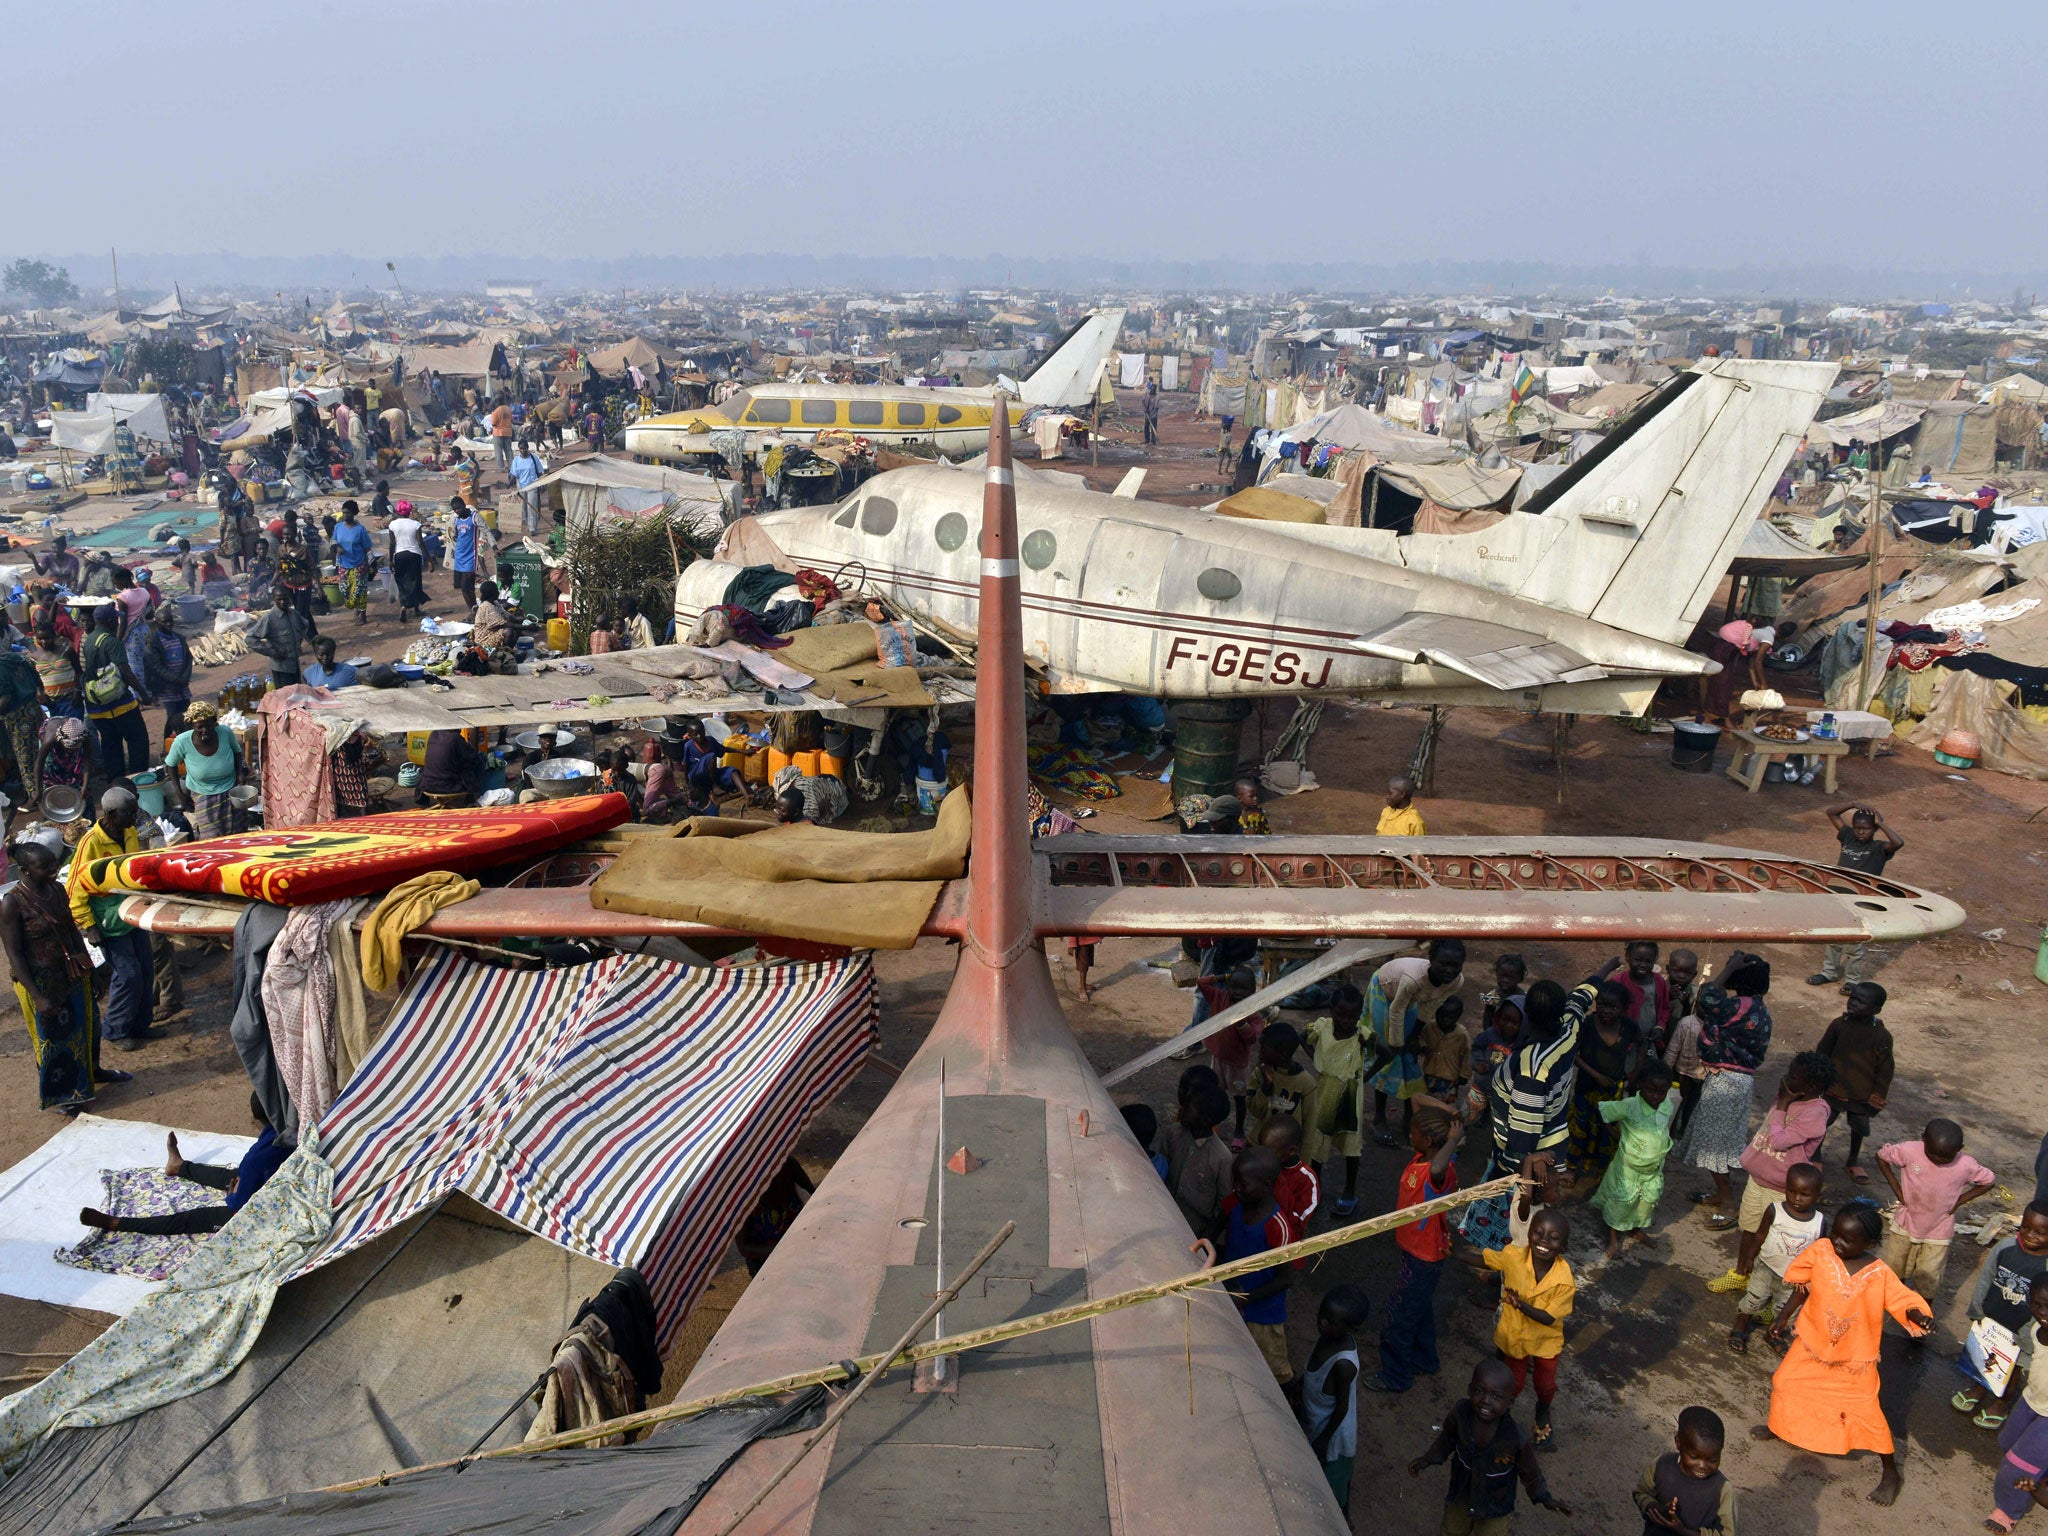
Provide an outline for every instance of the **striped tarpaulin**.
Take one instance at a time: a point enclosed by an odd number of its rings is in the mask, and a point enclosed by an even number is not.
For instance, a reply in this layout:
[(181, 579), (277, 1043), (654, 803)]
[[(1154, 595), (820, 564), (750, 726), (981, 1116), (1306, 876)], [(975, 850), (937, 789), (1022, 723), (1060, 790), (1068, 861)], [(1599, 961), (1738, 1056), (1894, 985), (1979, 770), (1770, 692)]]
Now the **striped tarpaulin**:
[(308, 1270), (337, 1258), (457, 1190), (545, 1238), (606, 1263), (640, 1266), (656, 1298), (664, 1348), (713, 1271), (726, 1245), (808, 1122), (857, 1072), (874, 1038), (875, 987), (868, 957), (744, 968), (687, 968), (644, 956), (612, 956), (589, 965), (535, 973), (496, 969), (444, 952), (419, 970), (379, 1039), (319, 1126), (322, 1154), (335, 1169), (336, 1222)]

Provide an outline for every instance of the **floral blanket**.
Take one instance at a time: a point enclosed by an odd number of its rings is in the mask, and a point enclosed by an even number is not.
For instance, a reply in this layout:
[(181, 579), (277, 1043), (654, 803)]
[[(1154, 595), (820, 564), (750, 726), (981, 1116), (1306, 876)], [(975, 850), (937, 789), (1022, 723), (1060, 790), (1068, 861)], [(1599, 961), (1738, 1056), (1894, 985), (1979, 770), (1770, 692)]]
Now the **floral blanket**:
[[(154, 1281), (163, 1281), (182, 1268), (205, 1236), (91, 1232), (77, 1245), (56, 1249), (54, 1256), (58, 1262), (84, 1269)], [(221, 1192), (188, 1180), (167, 1177), (160, 1168), (102, 1169), (103, 1196), (100, 1208), (116, 1216), (166, 1215), (221, 1202)]]

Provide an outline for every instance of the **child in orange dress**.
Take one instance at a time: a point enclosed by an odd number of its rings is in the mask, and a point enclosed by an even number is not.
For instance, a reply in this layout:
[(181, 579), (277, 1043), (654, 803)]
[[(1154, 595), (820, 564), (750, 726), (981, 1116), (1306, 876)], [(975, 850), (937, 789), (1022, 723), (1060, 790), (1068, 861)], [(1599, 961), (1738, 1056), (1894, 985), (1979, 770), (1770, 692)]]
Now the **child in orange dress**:
[(1905, 1286), (1875, 1252), (1885, 1225), (1875, 1205), (1859, 1200), (1841, 1209), (1826, 1240), (1812, 1242), (1789, 1263), (1783, 1275), (1792, 1292), (1767, 1337), (1775, 1344), (1792, 1341), (1774, 1375), (1768, 1425), (1752, 1428), (1755, 1439), (1777, 1438), (1815, 1453), (1842, 1455), (1861, 1449), (1878, 1453), (1884, 1471), (1870, 1500), (1886, 1507), (1895, 1501), (1902, 1483), (1890, 1432), (1879, 1402), (1878, 1355), (1884, 1317), (1888, 1313), (1916, 1336), (1924, 1336), (1934, 1325), (1924, 1297)]

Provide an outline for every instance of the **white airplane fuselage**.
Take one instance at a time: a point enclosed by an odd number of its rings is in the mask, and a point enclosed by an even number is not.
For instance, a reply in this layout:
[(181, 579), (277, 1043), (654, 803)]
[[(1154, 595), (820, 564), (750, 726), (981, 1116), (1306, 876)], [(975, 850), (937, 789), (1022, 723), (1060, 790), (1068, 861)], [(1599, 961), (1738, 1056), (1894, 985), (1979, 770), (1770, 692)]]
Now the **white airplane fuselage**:
[[(1121, 691), (1168, 699), (1333, 694), (1582, 713), (1643, 713), (1662, 678), (1704, 675), (1715, 664), (1682, 648), (1835, 375), (1833, 365), (1710, 359), (1680, 378), (1519, 512), (1474, 535), (1439, 535), (1265, 522), (1088, 491), (1075, 476), (1017, 470), (1025, 651), (1055, 692)], [(838, 505), (766, 513), (754, 520), (791, 567), (814, 566), (849, 587), (878, 591), (912, 615), (967, 636), (977, 624), (981, 480), (972, 473), (942, 465), (899, 469), (874, 478)], [(735, 567), (704, 561), (679, 577), (675, 609), (685, 628), (721, 597)]]
[[(1118, 691), (1174, 699), (1227, 696), (1349, 694), (1607, 713), (1639, 713), (1662, 676), (1704, 671), (1704, 658), (1594, 622), (1364, 556), (1310, 545), (1257, 522), (1047, 485), (1042, 480), (1019, 484), (1025, 650), (1060, 692)], [(979, 479), (964, 470), (917, 466), (878, 476), (838, 506), (767, 513), (755, 521), (792, 561), (884, 595), (911, 615), (971, 635), (978, 615)], [(1541, 633), (1616, 676), (1530, 688), (1508, 698), (1448, 669), (1389, 660), (1360, 652), (1355, 639), (1419, 610)], [(700, 561), (678, 583), (677, 618), (684, 629), (720, 597), (735, 567)]]

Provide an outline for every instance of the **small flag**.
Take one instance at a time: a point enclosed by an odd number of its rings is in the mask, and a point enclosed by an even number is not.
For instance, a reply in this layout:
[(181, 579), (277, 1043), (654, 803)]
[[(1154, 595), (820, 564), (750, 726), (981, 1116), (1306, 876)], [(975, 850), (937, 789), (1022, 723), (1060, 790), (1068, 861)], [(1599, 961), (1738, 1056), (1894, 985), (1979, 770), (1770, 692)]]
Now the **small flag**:
[(1529, 395), (1534, 392), (1538, 376), (1524, 363), (1519, 368), (1511, 387), (1511, 402), (1518, 405)]

